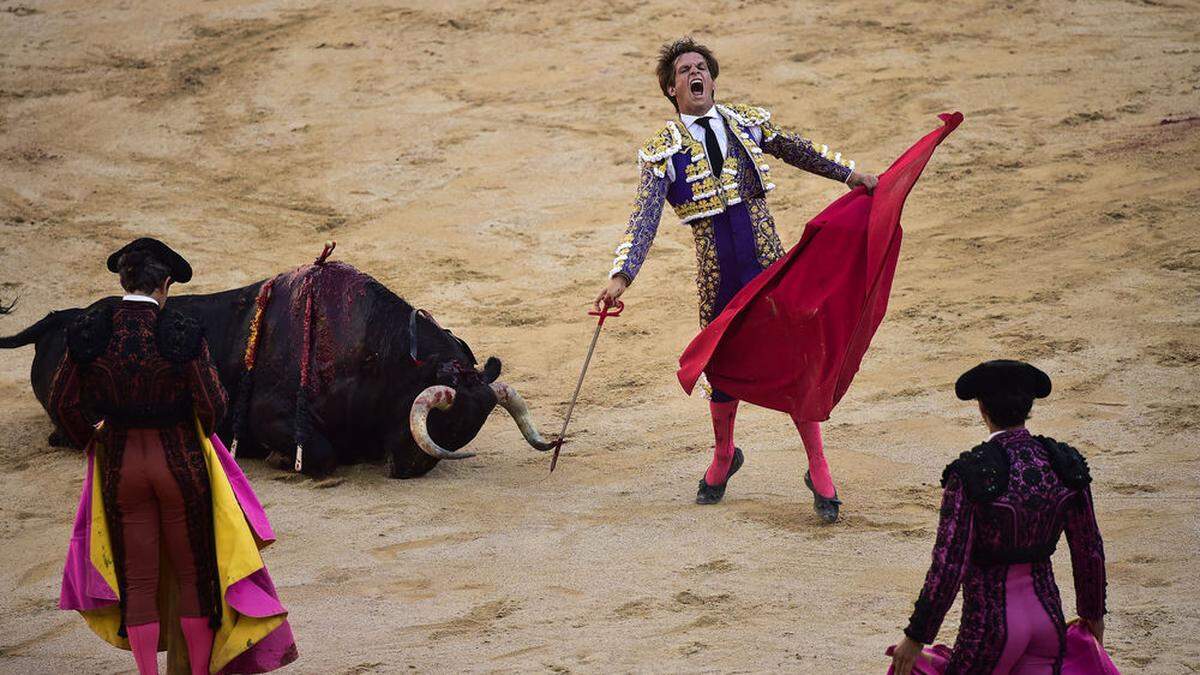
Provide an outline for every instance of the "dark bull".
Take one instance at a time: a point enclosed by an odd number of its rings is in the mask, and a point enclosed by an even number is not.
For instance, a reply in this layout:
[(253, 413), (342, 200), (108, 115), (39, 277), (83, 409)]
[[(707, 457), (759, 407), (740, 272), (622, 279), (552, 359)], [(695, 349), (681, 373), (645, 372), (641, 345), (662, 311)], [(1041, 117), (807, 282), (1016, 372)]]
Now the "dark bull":
[[(406, 478), (424, 475), (442, 459), (469, 458), (473, 453), (457, 452), (474, 438), (497, 404), (512, 415), (528, 444), (542, 452), (553, 446), (540, 436), (523, 401), (512, 387), (498, 380), (502, 363), (492, 356), (480, 369), (468, 345), (372, 278), (347, 264), (320, 262), (245, 287), (213, 294), (172, 296), (169, 306), (200, 321), (224, 385), (232, 398), (232, 411), (217, 432), (225, 439), (235, 439), (238, 455), (296, 462), (307, 475), (325, 475), (338, 465), (388, 458), (390, 477)], [(86, 309), (57, 310), (15, 336), (0, 338), (0, 349), (36, 344), (30, 379), (36, 396), (45, 408), (53, 375), (65, 352), (65, 328)], [(66, 436), (55, 432), (49, 442), (62, 445)], [(92, 306), (118, 301), (105, 298)]]

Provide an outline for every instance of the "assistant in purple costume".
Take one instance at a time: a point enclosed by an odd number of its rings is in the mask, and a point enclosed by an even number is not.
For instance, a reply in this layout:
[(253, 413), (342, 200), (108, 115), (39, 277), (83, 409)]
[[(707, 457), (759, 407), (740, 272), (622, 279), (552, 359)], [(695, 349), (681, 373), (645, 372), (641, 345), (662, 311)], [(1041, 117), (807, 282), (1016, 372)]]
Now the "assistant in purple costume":
[(944, 673), (1061, 673), (1067, 650), (1067, 627), (1050, 559), (1064, 531), (1070, 550), (1076, 597), (1076, 611), (1088, 632), (1102, 642), (1106, 595), (1105, 560), (1102, 539), (1094, 515), (1088, 465), (1080, 453), (1067, 444), (1032, 434), (1024, 427), (1034, 398), (1047, 397), (1051, 388), (1049, 376), (1031, 365), (1016, 361), (987, 361), (962, 375), (955, 386), (961, 400), (978, 399), (981, 413), (992, 433), (987, 441), (956, 459), (942, 473), (944, 492), (932, 563), (895, 658), (896, 673), (907, 674), (922, 645), (933, 642), (961, 587), (964, 596), (961, 625)]

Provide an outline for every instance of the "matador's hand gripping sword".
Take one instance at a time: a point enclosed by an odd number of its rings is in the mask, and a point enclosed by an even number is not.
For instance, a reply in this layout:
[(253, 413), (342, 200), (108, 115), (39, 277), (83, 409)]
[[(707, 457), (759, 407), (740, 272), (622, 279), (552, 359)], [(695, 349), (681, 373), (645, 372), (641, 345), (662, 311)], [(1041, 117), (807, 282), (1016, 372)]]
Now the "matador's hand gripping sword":
[(607, 317), (619, 317), (625, 307), (619, 300), (614, 303), (615, 311), (611, 311), (607, 307), (600, 311), (590, 311), (588, 315), (599, 317), (591, 343), (575, 388), (574, 393), (569, 405), (561, 432), (554, 443), (554, 450), (549, 472), (553, 472), (556, 466), (561, 448), (565, 441), (567, 429), (589, 365), (595, 349), (601, 330)]

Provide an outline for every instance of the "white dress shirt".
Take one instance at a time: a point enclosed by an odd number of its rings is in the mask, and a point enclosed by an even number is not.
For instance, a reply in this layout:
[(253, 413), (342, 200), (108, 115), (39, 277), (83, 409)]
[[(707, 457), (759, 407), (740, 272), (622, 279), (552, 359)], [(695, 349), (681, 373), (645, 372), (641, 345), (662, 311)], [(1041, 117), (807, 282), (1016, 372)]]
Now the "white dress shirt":
[[(689, 133), (705, 150), (707, 156), (706, 134), (707, 132), (704, 126), (698, 123), (699, 119), (705, 117), (713, 119), (708, 125), (712, 128), (724, 158), (729, 157), (727, 124), (714, 105), (707, 112), (700, 116), (680, 114), (680, 120)], [(752, 126), (750, 133), (756, 144), (761, 144), (761, 128)], [(674, 181), (675, 177), (674, 163), (669, 161), (667, 165), (667, 177), (669, 181)]]
[(680, 118), (692, 137), (707, 149), (706, 140), (706, 128), (698, 121), (704, 118), (710, 118), (709, 124), (716, 136), (723, 157), (728, 157), (728, 148), (727, 131), (724, 119), (717, 111), (715, 105), (701, 116), (680, 114)]
[(1016, 427), (1018, 428), (1000, 430), (992, 433), (988, 436), (987, 441), (990, 441), (994, 439), (998, 436), (1023, 427)]
[(157, 300), (149, 296), (138, 294), (127, 294), (122, 297), (122, 301), (141, 302), (148, 302), (157, 305), (159, 304)]

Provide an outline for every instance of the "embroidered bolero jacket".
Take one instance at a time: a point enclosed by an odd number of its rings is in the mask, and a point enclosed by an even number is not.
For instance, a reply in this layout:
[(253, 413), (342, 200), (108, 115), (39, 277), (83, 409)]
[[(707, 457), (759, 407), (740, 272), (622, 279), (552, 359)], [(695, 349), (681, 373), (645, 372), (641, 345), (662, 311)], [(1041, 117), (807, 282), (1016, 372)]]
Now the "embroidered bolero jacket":
[[(644, 261), (657, 231), (664, 204), (669, 202), (683, 224), (690, 224), (699, 239), (708, 220), (736, 204), (746, 203), (760, 220), (770, 218), (762, 198), (775, 187), (764, 155), (771, 155), (793, 166), (844, 183), (853, 171), (854, 163), (823, 145), (819, 146), (797, 134), (776, 125), (765, 108), (741, 104), (719, 104), (715, 107), (727, 124), (728, 152), (721, 175), (714, 176), (703, 145), (695, 140), (678, 120), (670, 121), (639, 148), (640, 179), (634, 210), (622, 241), (618, 246), (609, 276), (622, 275), (632, 283)], [(778, 249), (778, 236), (760, 237), (763, 245)], [(762, 251), (763, 262), (769, 262), (783, 252)], [(773, 222), (762, 224), (774, 233)]]

